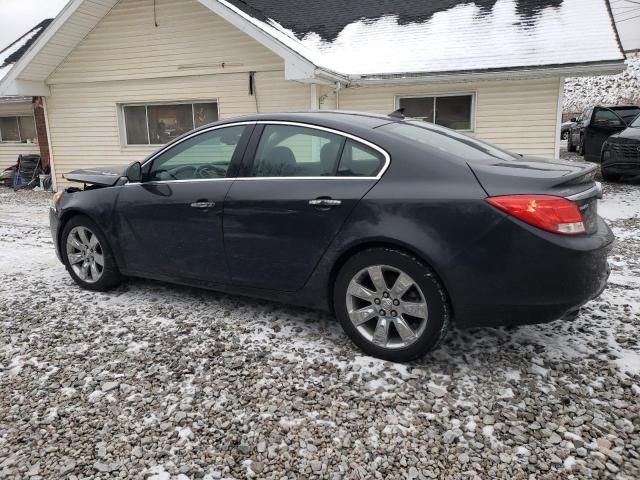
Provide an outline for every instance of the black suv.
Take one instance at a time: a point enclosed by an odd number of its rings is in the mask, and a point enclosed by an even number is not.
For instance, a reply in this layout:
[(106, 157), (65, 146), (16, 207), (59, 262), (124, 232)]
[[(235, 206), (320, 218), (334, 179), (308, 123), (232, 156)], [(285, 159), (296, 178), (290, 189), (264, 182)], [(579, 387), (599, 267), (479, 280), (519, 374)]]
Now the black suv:
[(575, 123), (570, 129), (568, 140), (568, 150), (572, 152), (577, 150), (580, 155), (584, 155), (586, 161), (600, 162), (603, 143), (613, 134), (626, 129), (640, 113), (640, 106), (634, 105), (601, 105), (587, 108), (580, 117), (571, 119)]

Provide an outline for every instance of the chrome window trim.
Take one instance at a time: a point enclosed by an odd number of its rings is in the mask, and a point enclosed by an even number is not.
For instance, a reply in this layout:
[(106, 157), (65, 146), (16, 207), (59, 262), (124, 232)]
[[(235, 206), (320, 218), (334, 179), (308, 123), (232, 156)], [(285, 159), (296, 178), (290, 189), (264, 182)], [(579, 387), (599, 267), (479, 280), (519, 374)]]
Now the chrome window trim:
[[(222, 128), (243, 125), (250, 125), (258, 123), (254, 121), (248, 121), (246, 122), (238, 122), (221, 125), (212, 126), (202, 130), (199, 130), (188, 135), (176, 142), (166, 145), (142, 163), (143, 168), (150, 162), (162, 154), (178, 145), (187, 140), (204, 133)], [(173, 181), (178, 181), (176, 180), (170, 180)]]
[[(390, 155), (384, 149), (373, 143), (354, 135), (344, 132), (326, 127), (301, 122), (260, 120), (261, 121), (254, 121), (236, 122), (222, 125), (218, 125), (194, 132), (176, 142), (164, 147), (146, 160), (142, 165), (143, 168), (159, 156), (177, 145), (198, 135), (222, 128), (244, 125), (253, 125), (257, 124), (268, 125), (287, 125), (313, 129), (331, 133), (345, 137), (367, 146), (377, 151), (383, 155), (385, 162), (379, 173), (375, 176), (320, 176), (314, 177), (306, 176), (300, 177), (296, 176), (282, 177), (231, 177), (203, 179), (167, 180), (143, 182), (146, 184), (153, 184), (176, 183), (232, 180), (245, 181), (268, 180), (272, 181), (281, 180), (379, 180), (387, 170), (391, 161)], [(133, 184), (127, 183), (125, 185), (134, 185), (142, 183), (138, 182)]]
[(357, 179), (368, 180), (378, 180), (384, 175), (390, 164), (391, 159), (387, 151), (375, 144), (359, 137), (342, 131), (326, 127), (301, 122), (287, 121), (276, 121), (262, 120), (256, 122), (257, 124), (282, 125), (296, 126), (304, 128), (310, 128), (331, 133), (348, 138), (365, 145), (377, 151), (383, 155), (385, 162), (380, 171), (376, 176), (367, 177), (347, 176), (327, 176), (311, 177), (307, 176), (303, 177), (239, 177), (238, 180), (287, 179), (293, 179), (298, 180), (302, 179), (317, 180)]

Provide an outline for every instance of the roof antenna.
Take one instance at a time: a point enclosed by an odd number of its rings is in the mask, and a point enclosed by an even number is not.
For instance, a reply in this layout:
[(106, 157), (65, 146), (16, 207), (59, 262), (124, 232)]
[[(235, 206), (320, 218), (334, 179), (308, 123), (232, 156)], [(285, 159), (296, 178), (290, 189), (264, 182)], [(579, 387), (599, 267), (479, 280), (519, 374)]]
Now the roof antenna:
[(405, 113), (404, 115), (405, 110), (406, 109), (402, 107), (398, 109), (389, 114), (388, 116), (393, 118), (404, 119), (405, 117)]

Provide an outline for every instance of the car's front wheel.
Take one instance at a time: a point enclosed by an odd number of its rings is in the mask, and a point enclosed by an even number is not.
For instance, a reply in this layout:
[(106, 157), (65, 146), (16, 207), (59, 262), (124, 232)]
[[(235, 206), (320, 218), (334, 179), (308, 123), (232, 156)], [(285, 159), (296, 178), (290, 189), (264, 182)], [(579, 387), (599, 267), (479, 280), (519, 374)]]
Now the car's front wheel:
[(346, 262), (338, 273), (334, 288), (334, 306), (336, 314), (345, 331), (352, 341), (366, 353), (386, 360), (404, 362), (422, 356), (437, 346), (444, 337), (449, 325), (449, 310), (445, 291), (433, 272), (422, 262), (410, 254), (393, 249), (375, 248), (357, 253)]
[(109, 245), (104, 235), (97, 225), (88, 217), (80, 215), (72, 218), (65, 224), (61, 237), (61, 249), (63, 260), (67, 270), (76, 283), (83, 288), (98, 291), (105, 291), (120, 283), (121, 277)]
[(576, 147), (573, 143), (571, 134), (569, 133), (567, 141), (567, 150), (570, 152), (574, 152), (576, 151)]

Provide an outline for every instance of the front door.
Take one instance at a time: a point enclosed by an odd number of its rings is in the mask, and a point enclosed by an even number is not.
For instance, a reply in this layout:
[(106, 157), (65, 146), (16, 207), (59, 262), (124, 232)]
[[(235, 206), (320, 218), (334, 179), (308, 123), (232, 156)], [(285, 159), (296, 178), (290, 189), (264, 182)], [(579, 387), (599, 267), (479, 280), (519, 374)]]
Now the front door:
[(145, 165), (143, 182), (125, 185), (117, 199), (116, 208), (116, 217), (120, 248), (123, 254), (126, 270), (138, 274), (160, 278), (167, 277), (188, 282), (213, 283), (224, 282), (229, 278), (225, 258), (222, 231), (222, 218), (225, 197), (233, 181), (234, 169), (240, 160), (251, 129), (246, 124), (212, 129), (195, 135), (173, 145)]
[(383, 151), (334, 131), (298, 124), (274, 124), (258, 127), (254, 133), (253, 149), (249, 148), (244, 177), (237, 180), (232, 186), (227, 196), (224, 215), (224, 239), (232, 283), (278, 290), (295, 291), (303, 286), (323, 254), (358, 202), (375, 183), (388, 158)]
[(622, 119), (613, 111), (607, 108), (599, 107), (594, 109), (592, 120), (586, 128), (584, 136), (584, 142), (585, 160), (596, 162), (600, 162), (601, 158), (601, 152), (604, 142), (613, 134), (626, 128), (626, 126)]

